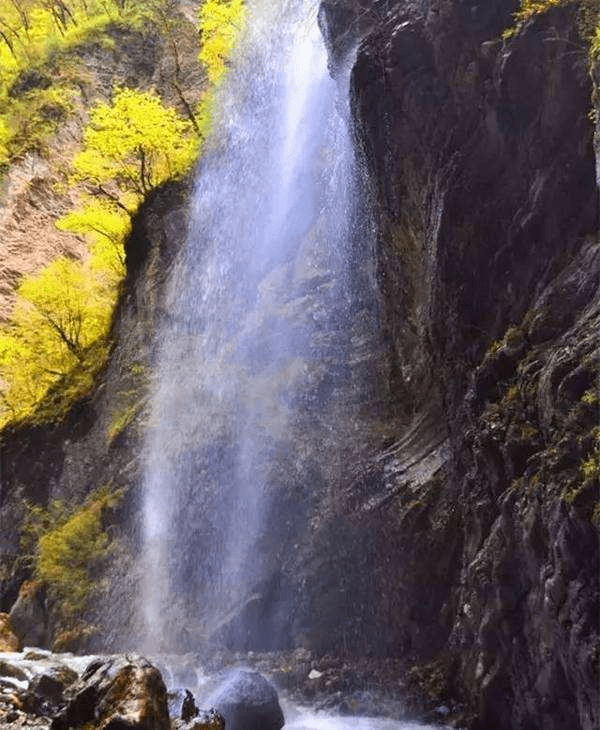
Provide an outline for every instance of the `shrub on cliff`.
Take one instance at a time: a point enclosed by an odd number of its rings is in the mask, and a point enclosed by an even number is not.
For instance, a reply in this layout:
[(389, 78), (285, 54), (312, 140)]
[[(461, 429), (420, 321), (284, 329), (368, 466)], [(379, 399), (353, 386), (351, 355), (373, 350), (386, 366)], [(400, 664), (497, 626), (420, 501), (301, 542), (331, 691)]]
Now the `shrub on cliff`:
[(157, 2), (106, 0), (62, 0), (58, 2), (46, 2), (42, 0), (0, 0), (0, 164), (21, 159), (29, 151), (45, 152), (45, 142), (74, 109), (70, 98), (80, 92), (81, 70), (68, 53), (92, 39), (100, 42), (109, 42), (103, 33), (108, 26), (117, 24), (132, 28), (141, 27), (154, 13)]
[(165, 180), (178, 177), (188, 171), (198, 153), (198, 140), (190, 121), (181, 118), (174, 109), (164, 105), (156, 93), (125, 88), (116, 89), (111, 103), (100, 102), (91, 110), (89, 123), (84, 132), (83, 148), (75, 157), (72, 164), (74, 182), (82, 182), (95, 193), (114, 203), (121, 209), (132, 213), (141, 199)]
[(91, 600), (103, 588), (98, 579), (104, 564), (111, 554), (112, 542), (104, 526), (105, 513), (117, 505), (123, 493), (101, 489), (92, 493), (83, 505), (76, 508), (70, 508), (58, 501), (53, 502), (48, 509), (29, 504), (23, 527), (23, 549), (31, 555), (34, 577), (46, 590), (52, 613), (55, 643), (60, 637), (79, 635), (92, 629), (86, 621), (86, 613), (89, 609)]
[(244, 0), (206, 0), (202, 4), (199, 11), (199, 21), (202, 45), (199, 58), (206, 70), (209, 81), (213, 84), (218, 84), (226, 73), (231, 56), (243, 32), (245, 25), (245, 11)]

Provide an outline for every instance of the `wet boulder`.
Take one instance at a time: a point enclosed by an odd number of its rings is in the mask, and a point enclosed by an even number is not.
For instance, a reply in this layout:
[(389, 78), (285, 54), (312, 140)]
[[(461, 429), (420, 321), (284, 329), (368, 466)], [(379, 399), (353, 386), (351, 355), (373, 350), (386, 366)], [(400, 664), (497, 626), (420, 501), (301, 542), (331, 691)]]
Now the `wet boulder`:
[(146, 660), (140, 657), (123, 656), (96, 660), (89, 665), (79, 680), (68, 692), (66, 707), (55, 718), (52, 724), (52, 730), (65, 730), (84, 726), (89, 723), (102, 730), (170, 730), (166, 688), (159, 671)]
[(45, 717), (52, 717), (63, 709), (65, 703), (64, 694), (68, 687), (74, 683), (78, 677), (77, 673), (63, 665), (49, 666), (43, 673), (34, 675), (29, 682), (27, 691), (23, 698), (23, 706), (29, 714)]
[(225, 721), (225, 727), (229, 730), (280, 730), (284, 724), (284, 717), (279, 702), (277, 692), (273, 685), (260, 673), (246, 670), (237, 669), (224, 673), (222, 682), (212, 695), (208, 704), (216, 708)]

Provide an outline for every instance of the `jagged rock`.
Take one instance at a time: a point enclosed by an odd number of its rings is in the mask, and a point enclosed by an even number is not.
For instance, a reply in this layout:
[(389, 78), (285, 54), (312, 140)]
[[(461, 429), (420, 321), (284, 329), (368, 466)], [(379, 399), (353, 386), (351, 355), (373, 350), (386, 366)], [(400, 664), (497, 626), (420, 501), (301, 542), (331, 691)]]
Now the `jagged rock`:
[(219, 713), (224, 718), (226, 730), (280, 730), (284, 724), (284, 718), (275, 688), (266, 678), (257, 672), (238, 669), (226, 673), (221, 684), (210, 698), (209, 704), (215, 707)]
[(42, 589), (39, 584), (33, 581), (26, 581), (21, 585), (18, 598), (10, 612), (10, 618), (15, 631), (23, 646), (36, 646), (43, 647), (47, 645), (48, 638), (47, 625), (47, 617), (44, 602)]
[(182, 703), (181, 712), (181, 718), (185, 723), (198, 716), (199, 712), (198, 708), (196, 705), (193, 695), (189, 690), (185, 690), (185, 695)]
[(200, 710), (196, 716), (187, 721), (177, 719), (173, 721), (173, 728), (176, 730), (225, 730), (225, 722), (222, 716), (215, 710)]
[(20, 650), (20, 641), (14, 632), (10, 617), (8, 614), (0, 613), (0, 652), (15, 652)]
[(11, 98), (16, 98), (25, 94), (34, 89), (48, 89), (52, 84), (51, 78), (47, 75), (34, 68), (22, 71), (10, 87), (8, 93)]

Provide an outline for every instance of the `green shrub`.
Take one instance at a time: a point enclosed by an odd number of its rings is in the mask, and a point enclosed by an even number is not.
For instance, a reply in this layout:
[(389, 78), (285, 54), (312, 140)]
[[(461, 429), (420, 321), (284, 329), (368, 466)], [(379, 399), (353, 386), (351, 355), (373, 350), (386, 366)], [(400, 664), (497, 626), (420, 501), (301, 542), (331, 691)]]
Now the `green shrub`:
[(86, 626), (85, 617), (92, 599), (102, 589), (102, 583), (99, 579), (113, 546), (104, 524), (105, 513), (116, 506), (122, 497), (122, 491), (115, 492), (105, 488), (93, 492), (82, 506), (71, 508), (58, 501), (53, 502), (48, 509), (28, 504), (22, 528), (22, 548), (30, 552), (34, 576), (46, 589), (51, 604), (56, 634)]

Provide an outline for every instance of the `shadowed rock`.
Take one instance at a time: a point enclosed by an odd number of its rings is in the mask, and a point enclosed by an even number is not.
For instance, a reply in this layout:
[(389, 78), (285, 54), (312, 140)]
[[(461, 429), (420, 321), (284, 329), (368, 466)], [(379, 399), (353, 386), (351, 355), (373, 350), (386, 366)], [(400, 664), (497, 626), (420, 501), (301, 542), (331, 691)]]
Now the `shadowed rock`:
[(279, 702), (277, 692), (271, 683), (259, 673), (237, 669), (224, 675), (223, 682), (210, 699), (209, 704), (215, 707), (225, 720), (225, 727), (229, 730), (280, 730), (284, 724), (284, 717)]

